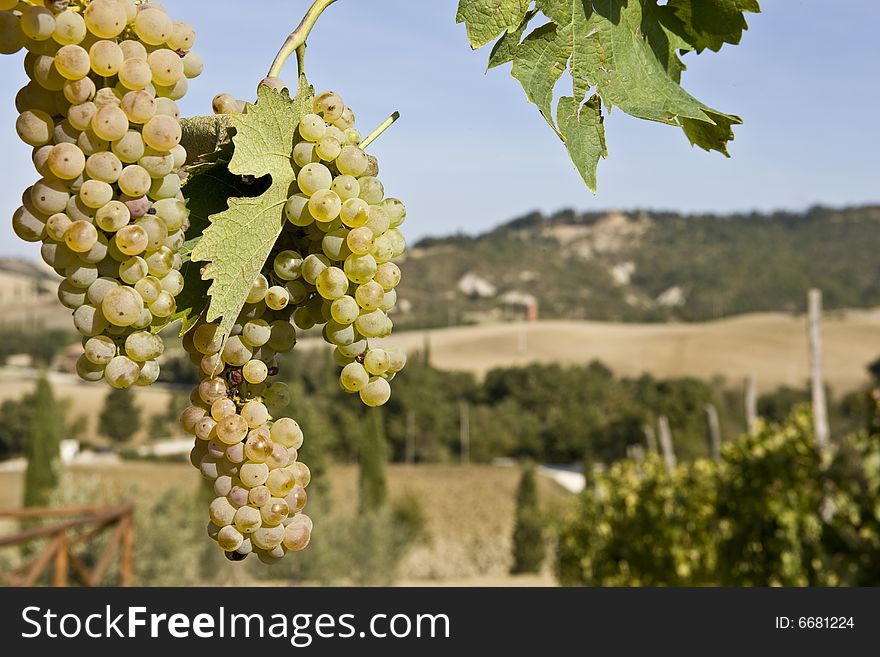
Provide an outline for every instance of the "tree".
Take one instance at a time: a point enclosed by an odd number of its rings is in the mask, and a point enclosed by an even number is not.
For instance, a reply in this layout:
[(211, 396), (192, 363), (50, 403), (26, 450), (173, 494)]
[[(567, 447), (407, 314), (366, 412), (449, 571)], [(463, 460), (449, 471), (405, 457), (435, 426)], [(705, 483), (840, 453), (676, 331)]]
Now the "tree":
[(385, 473), (386, 453), (386, 445), (384, 425), (384, 416), (381, 411), (376, 410), (366, 413), (369, 420), (369, 427), (364, 432), (359, 456), (360, 462), (360, 508), (362, 513), (377, 511), (385, 505), (387, 498), (387, 493)]
[(58, 484), (61, 464), (60, 449), (64, 425), (63, 416), (56, 401), (50, 383), (44, 375), (38, 380), (33, 399), (32, 412), (26, 440), (27, 469), (25, 476), (25, 485), (24, 500), (25, 506), (47, 506)]
[(545, 557), (545, 546), (543, 538), (543, 524), (540, 513), (537, 488), (535, 467), (532, 463), (528, 463), (523, 470), (516, 496), (516, 516), (513, 537), (513, 564), (510, 572), (514, 574), (539, 572)]
[(116, 443), (124, 443), (130, 440), (140, 429), (140, 419), (141, 411), (134, 403), (133, 396), (129, 391), (120, 389), (112, 389), (107, 396), (99, 418), (99, 432)]

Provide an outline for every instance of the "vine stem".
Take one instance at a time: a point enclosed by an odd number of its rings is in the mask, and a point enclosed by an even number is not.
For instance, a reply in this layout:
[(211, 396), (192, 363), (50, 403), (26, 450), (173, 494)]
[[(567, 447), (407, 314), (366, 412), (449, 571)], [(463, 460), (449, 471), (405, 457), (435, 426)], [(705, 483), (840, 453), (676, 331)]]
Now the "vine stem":
[[(290, 56), (296, 52), (302, 53), (301, 47), (305, 44), (307, 37), (321, 14), (329, 5), (333, 4), (337, 0), (314, 0), (312, 5), (294, 31), (289, 35), (276, 56), (269, 70), (268, 77), (278, 78), (285, 63)], [(298, 60), (302, 61), (302, 54), (298, 54)]]
[(395, 122), (400, 118), (400, 113), (396, 111), (387, 119), (369, 135), (358, 144), (359, 148), (364, 150)]

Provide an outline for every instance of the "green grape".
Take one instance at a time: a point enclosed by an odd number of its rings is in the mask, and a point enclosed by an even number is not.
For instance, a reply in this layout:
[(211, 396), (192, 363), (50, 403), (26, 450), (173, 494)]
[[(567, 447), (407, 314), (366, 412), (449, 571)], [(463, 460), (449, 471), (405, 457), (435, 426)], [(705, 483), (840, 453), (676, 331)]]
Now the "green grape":
[(372, 407), (376, 407), (384, 405), (390, 399), (391, 393), (390, 385), (386, 379), (379, 377), (372, 377), (366, 385), (359, 391), (362, 402), (366, 405)]
[(148, 172), (142, 167), (138, 165), (129, 165), (124, 168), (121, 173), (117, 182), (118, 187), (122, 193), (128, 196), (137, 197), (145, 195), (152, 184), (152, 180)]
[(166, 49), (159, 49), (152, 52), (148, 55), (147, 62), (150, 67), (154, 84), (162, 86), (168, 86), (175, 85), (184, 75), (184, 65), (180, 56), (172, 50)]
[(385, 233), (389, 229), (390, 223), (390, 219), (384, 211), (383, 208), (377, 205), (372, 205), (370, 208), (370, 214), (369, 219), (365, 225), (371, 229), (377, 238)]
[(95, 101), (94, 101), (99, 108), (107, 106), (119, 107), (124, 93), (114, 88), (108, 87), (100, 87), (95, 95)]
[(81, 104), (92, 100), (95, 96), (97, 90), (94, 82), (89, 78), (82, 78), (84, 79), (73, 81), (65, 81), (63, 88), (63, 94), (66, 100), (73, 104)]
[(174, 198), (180, 193), (181, 185), (180, 177), (175, 172), (154, 180), (149, 190), (149, 197), (158, 200), (162, 200)]
[(117, 354), (117, 347), (113, 340), (106, 336), (101, 335), (89, 338), (84, 345), (84, 354), (88, 361), (94, 365), (103, 367), (108, 365)]
[(327, 126), (323, 118), (315, 114), (306, 114), (301, 119), (299, 125), (300, 136), (309, 142), (317, 142), (326, 134)]
[(240, 336), (232, 336), (227, 339), (222, 351), (222, 358), (224, 362), (235, 367), (240, 367), (247, 363), (253, 355), (252, 351), (242, 339)]
[(276, 540), (272, 540), (262, 539), (264, 544), (257, 543), (258, 547), (268, 549), (276, 545), (280, 544), (283, 538), (284, 529), (281, 525), (282, 521), (288, 517), (289, 511), (289, 506), (285, 499), (278, 497), (270, 499), (267, 503), (260, 507), (260, 511), (265, 528), (260, 530), (256, 533), (254, 538), (257, 539), (260, 532), (268, 532), (272, 527), (281, 531)]
[(303, 280), (311, 285), (315, 284), (318, 276), (322, 271), (331, 265), (330, 261), (326, 256), (318, 254), (310, 254), (303, 260), (303, 264), (301, 270)]
[(89, 156), (86, 161), (85, 168), (86, 174), (93, 179), (110, 184), (115, 183), (119, 178), (122, 172), (123, 166), (117, 155), (109, 151), (103, 151)]
[[(268, 411), (265, 405), (257, 401), (248, 401), (242, 407), (240, 413), (252, 430), (260, 427), (268, 421)], [(269, 448), (268, 452), (263, 459), (264, 461), (271, 454), (272, 448), (272, 444), (268, 437), (268, 432), (265, 438)], [(253, 461), (253, 458), (248, 451), (248, 447), (246, 443), (246, 453)]]
[[(239, 473), (239, 477), (243, 485), (249, 488), (264, 485), (269, 475), (269, 467), (264, 463), (246, 463), (242, 465)], [(242, 419), (241, 422), (246, 429), (246, 425)]]
[(390, 363), (389, 357), (385, 350), (381, 349), (370, 349), (364, 357), (364, 368), (372, 375), (382, 375), (388, 370)]
[(285, 408), (290, 402), (290, 395), (288, 386), (280, 381), (269, 385), (266, 389), (263, 396), (264, 403), (271, 408)]
[(105, 77), (111, 77), (117, 75), (120, 71), (125, 60), (125, 56), (121, 48), (113, 41), (102, 40), (94, 43), (90, 48), (88, 52), (91, 63), (91, 70), (99, 76)]
[(212, 108), (214, 113), (220, 115), (232, 115), (242, 113), (243, 109), (241, 104), (233, 95), (226, 93), (220, 93), (215, 96), (212, 101)]
[(159, 358), (164, 352), (164, 344), (162, 340), (159, 336), (144, 331), (141, 331), (130, 334), (125, 341), (125, 352), (128, 357), (137, 362), (144, 362)]
[(324, 222), (329, 222), (338, 217), (341, 210), (341, 203), (340, 199), (336, 193), (328, 189), (322, 189), (314, 192), (309, 201), (309, 212), (317, 221)]
[(266, 486), (273, 496), (282, 498), (291, 492), (296, 485), (295, 475), (289, 470), (285, 468), (279, 468), (271, 471), (267, 477)]
[(272, 440), (290, 449), (299, 449), (303, 442), (303, 434), (301, 429), (297, 422), (290, 418), (281, 418), (270, 426), (270, 433)]
[(139, 124), (145, 124), (156, 115), (157, 109), (157, 104), (155, 99), (148, 93), (144, 91), (129, 91), (124, 95), (120, 106), (130, 123)]
[(341, 154), (342, 145), (335, 137), (329, 136), (325, 136), (315, 145), (315, 153), (321, 160), (328, 161), (333, 161)]
[[(151, 148), (146, 148), (143, 156), (138, 160), (138, 164), (148, 173), (151, 178), (162, 178), (171, 173), (174, 169), (174, 157), (170, 152), (156, 151)], [(181, 226), (182, 224), (175, 226), (174, 231)], [(162, 199), (165, 200), (177, 200), (175, 199)]]
[(144, 303), (142, 298), (133, 288), (126, 286), (120, 286), (107, 293), (102, 302), (101, 309), (107, 320), (115, 326), (130, 326), (139, 320), (144, 309)]
[(374, 281), (370, 281), (361, 285), (356, 289), (355, 298), (359, 306), (364, 309), (369, 311), (376, 310), (381, 304), (384, 299), (385, 292), (381, 285)]
[(353, 255), (347, 257), (344, 263), (344, 270), (349, 279), (353, 282), (359, 284), (363, 284), (369, 282), (375, 274), (378, 266), (374, 257), (368, 254), (364, 255)]
[(143, 128), (143, 139), (146, 144), (152, 148), (162, 151), (166, 151), (170, 150), (179, 144), (182, 134), (180, 125), (177, 120), (172, 117), (165, 115), (156, 115), (145, 124)]
[(340, 175), (335, 178), (331, 186), (331, 190), (335, 192), (343, 202), (353, 198), (358, 198), (360, 191), (360, 185), (357, 179), (352, 176), (344, 175)]
[(203, 58), (197, 53), (193, 51), (189, 51), (182, 59), (184, 76), (188, 79), (192, 79), (198, 77), (203, 72), (204, 66)]
[(295, 194), (288, 199), (285, 208), (285, 213), (286, 217), (293, 225), (303, 227), (314, 223), (314, 219), (309, 210), (309, 197), (304, 194)]
[(265, 320), (259, 319), (255, 319), (245, 323), (242, 328), (241, 339), (249, 346), (255, 348), (261, 347), (267, 343), (271, 337), (272, 330), (269, 324)]
[(149, 243), (149, 237), (146, 231), (142, 227), (135, 225), (128, 225), (119, 230), (115, 235), (114, 239), (114, 243), (121, 253), (128, 256), (139, 255), (145, 251)]
[(48, 155), (47, 164), (52, 174), (61, 179), (66, 180), (73, 180), (83, 173), (86, 159), (83, 153), (76, 145), (72, 144), (63, 143), (53, 146)]
[(329, 267), (322, 270), (316, 278), (316, 286), (318, 291), (321, 296), (332, 301), (343, 297), (346, 293), (349, 286), (349, 282), (348, 278), (343, 270), (336, 267)]
[(124, 282), (130, 285), (134, 285), (148, 275), (148, 267), (146, 261), (142, 258), (138, 256), (134, 256), (119, 264), (119, 278)]
[(266, 380), (268, 373), (268, 368), (261, 360), (251, 360), (243, 366), (242, 373), (243, 376), (246, 381), (252, 384), (258, 384), (262, 383)]
[(52, 141), (55, 125), (53, 120), (46, 112), (39, 110), (26, 110), (20, 114), (16, 122), (16, 131), (20, 139), (29, 145), (35, 147), (47, 144)]
[(125, 29), (127, 22), (127, 13), (116, 0), (93, 0), (87, 7), (84, 13), (85, 24), (90, 32), (101, 39), (111, 39), (116, 37)]
[(95, 222), (100, 229), (109, 232), (114, 232), (118, 231), (129, 224), (131, 216), (127, 206), (123, 202), (112, 200), (97, 210), (95, 217)]
[(350, 175), (357, 178), (361, 176), (365, 173), (368, 166), (368, 160), (366, 154), (357, 146), (346, 145), (342, 149), (340, 154), (336, 160), (337, 168), (342, 175)]
[(84, 305), (87, 301), (87, 291), (74, 286), (65, 280), (59, 285), (58, 294), (58, 298), (62, 305), (68, 309), (75, 310)]
[(129, 39), (123, 41), (118, 44), (123, 53), (125, 60), (132, 59), (138, 59), (143, 61), (147, 61), (147, 51), (144, 45), (138, 41)]
[(171, 295), (175, 297), (183, 291), (184, 287), (184, 276), (178, 271), (173, 269), (161, 278), (162, 289)]
[[(92, 337), (101, 334), (108, 328), (109, 324), (107, 320), (99, 308), (95, 306), (84, 303), (75, 309), (73, 316), (74, 325), (77, 331), (82, 335), (88, 337)], [(84, 296), (86, 291), (83, 291)]]
[(88, 51), (78, 45), (63, 45), (56, 53), (54, 63), (57, 71), (67, 80), (79, 80), (87, 76), (90, 71), (90, 59)]
[(324, 119), (327, 123), (332, 123), (342, 118), (345, 107), (344, 103), (339, 95), (330, 91), (325, 91), (317, 95), (313, 102), (313, 112)]
[(95, 282), (98, 277), (97, 269), (94, 265), (86, 263), (76, 263), (65, 269), (64, 274), (67, 280), (71, 285), (80, 289), (87, 289)]
[(382, 304), (380, 305), (380, 309), (387, 313), (391, 311), (396, 305), (397, 301), (397, 294), (396, 290), (390, 290), (384, 294)]
[(342, 325), (347, 325), (351, 324), (356, 320), (360, 313), (360, 308), (356, 300), (352, 296), (344, 295), (334, 300), (330, 309), (331, 316), (334, 321)]
[(79, 192), (79, 197), (83, 204), (90, 208), (97, 210), (109, 203), (113, 198), (114, 192), (112, 187), (107, 183), (96, 180), (86, 180)]
[(79, 131), (88, 130), (97, 111), (97, 107), (91, 100), (79, 105), (71, 106), (67, 113), (67, 120), (72, 127)]
[(79, 357), (76, 363), (75, 368), (77, 375), (83, 380), (89, 382), (95, 382), (102, 381), (104, 377), (104, 366), (96, 365), (92, 363), (83, 355)]
[(293, 160), (296, 165), (300, 167), (306, 166), (307, 164), (319, 162), (320, 160), (315, 151), (315, 144), (307, 141), (303, 141), (296, 144), (293, 151)]
[(370, 220), (370, 207), (366, 202), (359, 198), (353, 198), (345, 201), (342, 206), (340, 213), (340, 217), (343, 223), (350, 228), (358, 228), (365, 225)]
[(394, 250), (390, 240), (384, 235), (380, 235), (375, 239), (373, 248), (371, 253), (379, 264), (383, 264), (389, 261), (394, 255)]
[(248, 506), (243, 506), (236, 510), (233, 522), (236, 528), (243, 534), (251, 534), (261, 527), (262, 521), (261, 515), (258, 509)]
[(300, 513), (293, 517), (291, 522), (285, 526), (285, 533), (283, 541), (283, 546), (288, 550), (295, 552), (304, 550), (309, 545), (312, 528), (310, 518)]
[(112, 105), (105, 105), (97, 110), (91, 124), (91, 129), (98, 138), (113, 142), (122, 139), (128, 131), (129, 124), (128, 119), (125, 114), (119, 107)]
[(77, 253), (83, 253), (89, 251), (97, 241), (98, 235), (96, 228), (90, 223), (83, 221), (76, 221), (71, 224), (64, 236), (64, 241), (68, 248)]
[(267, 279), (260, 273), (255, 280), (246, 298), (246, 303), (253, 304), (262, 301), (265, 297), (269, 287)]
[(20, 26), (20, 19), (11, 11), (4, 10), (0, 12), (0, 54), (13, 54), (18, 52), (25, 45), (25, 37)]
[(351, 252), (356, 255), (366, 255), (372, 251), (374, 238), (373, 232), (369, 227), (361, 226), (350, 231), (347, 237), (347, 245)]
[[(45, 229), (45, 233), (51, 240), (61, 241), (64, 239), (64, 235), (73, 222), (65, 213), (57, 213), (49, 217), (42, 225)], [(19, 210), (25, 210), (25, 213), (34, 217), (24, 207)], [(32, 242), (37, 240), (28, 240)], [(40, 219), (35, 217), (38, 221)]]
[(243, 534), (235, 527), (230, 524), (223, 527), (218, 531), (216, 539), (220, 548), (227, 552), (231, 552), (237, 550), (241, 547), (245, 540)]
[(401, 371), (405, 367), (407, 360), (406, 353), (401, 349), (397, 347), (391, 347), (385, 350), (389, 358), (388, 373), (396, 373)]
[[(344, 132), (347, 144), (351, 145), (358, 146), (362, 140), (362, 136), (359, 130), (353, 127), (352, 127), (345, 130)], [(368, 168), (365, 175), (378, 175), (378, 170), (373, 173), (371, 172), (371, 168), (368, 163)], [(373, 156), (368, 156), (368, 160)]]
[(20, 27), (21, 31), (30, 39), (37, 41), (44, 41), (51, 38), (55, 31), (56, 23), (53, 15), (47, 8), (30, 5), (25, 5), (21, 10)]
[(386, 291), (390, 291), (397, 287), (401, 279), (401, 273), (399, 268), (395, 263), (387, 262), (378, 266), (375, 275), (375, 281)]
[(290, 281), (300, 278), (303, 259), (300, 253), (290, 250), (286, 250), (277, 254), (273, 262), (273, 270), (278, 277), (283, 280)]
[(79, 44), (85, 39), (87, 30), (84, 20), (80, 14), (70, 11), (65, 11), (55, 15), (55, 28), (52, 35), (53, 39), (58, 43), (62, 45), (68, 45)]
[(297, 182), (301, 191), (308, 196), (312, 196), (316, 192), (320, 190), (329, 190), (333, 180), (332, 174), (328, 168), (322, 164), (318, 163), (310, 163), (303, 167), (297, 177)]
[(94, 154), (108, 150), (110, 147), (110, 142), (97, 137), (91, 129), (81, 132), (77, 140), (77, 144), (87, 157)]
[(174, 296), (163, 290), (159, 295), (156, 300), (149, 304), (149, 310), (154, 316), (162, 318), (168, 317), (173, 313), (176, 308), (176, 302)]
[(147, 62), (141, 59), (125, 59), (122, 64), (118, 72), (119, 82), (126, 88), (130, 90), (144, 90), (151, 84), (152, 76), (152, 71)]
[(266, 344), (275, 351), (283, 353), (291, 350), (296, 342), (296, 332), (293, 326), (287, 321), (282, 320), (278, 320), (271, 323), (270, 328), (270, 337)]
[(322, 239), (321, 247), (324, 254), (333, 261), (342, 261), (352, 253), (346, 241), (350, 230), (344, 228), (340, 228), (328, 232)]
[(369, 383), (370, 377), (364, 366), (357, 362), (352, 362), (343, 368), (340, 375), (340, 383), (345, 390), (352, 393), (361, 391)]
[(119, 286), (118, 281), (113, 278), (103, 276), (98, 278), (88, 287), (87, 294), (89, 302), (94, 305), (99, 306), (102, 302), (107, 293)]
[(35, 210), (49, 216), (66, 210), (70, 198), (65, 184), (61, 181), (43, 178), (31, 187), (30, 198)]
[(381, 203), (384, 198), (384, 186), (377, 178), (369, 176), (364, 176), (358, 179), (360, 190), (359, 196), (370, 205), (375, 205)]
[(152, 6), (148, 6), (139, 10), (134, 21), (134, 31), (143, 43), (153, 46), (158, 46), (167, 42), (172, 36), (174, 31), (174, 27), (172, 22), (163, 9)]
[(153, 206), (156, 212), (156, 216), (164, 223), (168, 231), (175, 231), (181, 228), (184, 224), (188, 216), (188, 213), (185, 202), (175, 198), (158, 200)]
[(217, 526), (223, 528), (231, 525), (236, 512), (236, 509), (225, 496), (221, 496), (214, 499), (209, 505), (209, 516), (212, 522)]
[(284, 309), (288, 304), (290, 300), (290, 295), (286, 288), (279, 286), (270, 286), (266, 293), (265, 302), (270, 309), (278, 311)]

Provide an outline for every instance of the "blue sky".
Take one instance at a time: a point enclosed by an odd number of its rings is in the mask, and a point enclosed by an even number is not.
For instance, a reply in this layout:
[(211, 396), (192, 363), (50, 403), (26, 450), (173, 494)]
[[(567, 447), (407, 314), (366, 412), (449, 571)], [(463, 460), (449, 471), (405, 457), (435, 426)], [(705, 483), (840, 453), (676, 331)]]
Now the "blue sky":
[[(325, 12), (312, 35), (305, 68), (316, 87), (336, 89), (358, 114), (358, 127), (366, 134), (396, 108), (403, 118), (370, 149), (379, 157), (387, 193), (403, 198), (410, 210), (405, 230), (409, 239), (455, 232), (478, 233), (534, 209), (550, 212), (569, 207), (585, 210), (641, 208), (717, 212), (805, 208), (813, 204), (846, 205), (880, 201), (880, 130), (877, 126), (879, 53), (875, 31), (880, 21), (880, 4), (869, 0), (764, 0), (764, 14), (751, 16), (742, 45), (686, 58), (685, 88), (711, 106), (743, 116), (746, 124), (737, 128), (731, 159), (693, 149), (679, 129), (636, 120), (616, 111), (606, 122), (610, 158), (599, 165), (599, 195), (588, 193), (564, 150), (505, 68), (484, 73), (488, 49), (471, 53), (462, 26), (454, 23), (456, 0), (341, 0)], [(164, 0), (173, 17), (190, 21), (198, 31), (197, 48), (207, 62), (205, 73), (193, 82), (181, 106), (186, 115), (210, 112), (210, 99), (221, 90), (250, 100), (281, 43), (310, 3), (303, 0), (214, 0), (207, 2)], [(20, 56), (0, 56), (0, 146), (3, 174), (0, 184), (0, 215), (10, 217), (24, 188), (35, 180), (27, 148), (15, 137), (13, 96), (24, 80)], [(0, 226), (0, 255), (38, 256), (38, 247), (18, 241), (6, 219)], [(290, 61), (285, 78), (293, 79), (296, 65)]]

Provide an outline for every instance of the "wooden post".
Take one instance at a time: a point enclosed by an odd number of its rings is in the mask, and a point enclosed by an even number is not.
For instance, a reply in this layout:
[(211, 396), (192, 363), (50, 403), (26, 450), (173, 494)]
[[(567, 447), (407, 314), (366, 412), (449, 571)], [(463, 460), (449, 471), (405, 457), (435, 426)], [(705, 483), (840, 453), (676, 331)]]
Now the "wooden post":
[(663, 415), (658, 420), (658, 428), (659, 440), (667, 470), (671, 473), (675, 468), (677, 463), (673, 445), (670, 427), (667, 416)]
[(405, 462), (410, 465), (415, 464), (416, 452), (416, 415), (414, 410), (408, 410), (406, 418), (406, 439)]
[(128, 514), (123, 519), (122, 547), (120, 561), (120, 582), (123, 587), (128, 587), (133, 586), (134, 580), (134, 558), (135, 532), (133, 510), (129, 510)]
[(822, 301), (822, 292), (818, 289), (811, 289), (808, 294), (808, 334), (812, 401), (813, 421), (815, 437), (819, 449), (824, 451), (828, 446), (830, 435), (828, 416), (827, 401), (825, 393), (823, 367), (823, 349), (821, 329)]
[(705, 411), (707, 416), (709, 445), (709, 455), (711, 459), (717, 462), (720, 458), (721, 445), (722, 440), (719, 417), (716, 407), (712, 404), (706, 404)]
[(754, 377), (748, 375), (744, 382), (744, 401), (746, 424), (747, 434), (752, 435), (756, 432), (758, 415), (757, 410), (757, 396), (756, 383)]
[(645, 424), (643, 427), (643, 431), (645, 436), (648, 451), (655, 453), (659, 452), (656, 434), (653, 427), (649, 424)]
[(66, 587), (68, 582), (68, 567), (69, 569), (68, 555), (69, 545), (65, 537), (64, 533), (60, 533), (57, 539), (57, 548), (55, 554), (54, 570), (52, 584), (55, 587)]
[(459, 404), (460, 416), (460, 430), (461, 452), (461, 460), (462, 464), (470, 464), (470, 436), (469, 407), (467, 402), (462, 400)]

